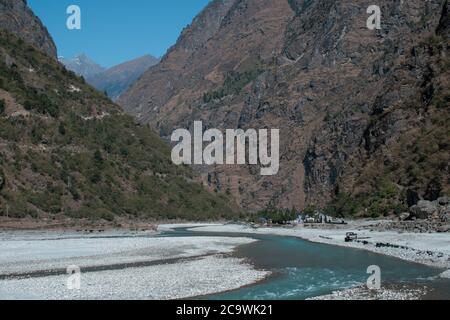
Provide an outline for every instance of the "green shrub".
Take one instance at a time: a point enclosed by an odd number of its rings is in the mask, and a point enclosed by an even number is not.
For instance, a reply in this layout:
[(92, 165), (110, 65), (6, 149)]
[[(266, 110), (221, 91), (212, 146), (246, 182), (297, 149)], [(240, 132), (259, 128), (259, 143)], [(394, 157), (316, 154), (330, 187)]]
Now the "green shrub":
[(54, 214), (62, 212), (61, 211), (62, 206), (61, 202), (61, 198), (59, 194), (49, 192), (41, 193), (32, 193), (28, 195), (28, 202), (32, 203), (35, 206), (41, 209), (42, 211)]
[(222, 99), (224, 97), (233, 94), (237, 95), (241, 92), (244, 87), (256, 79), (260, 75), (262, 71), (258, 69), (253, 69), (255, 70), (246, 71), (242, 73), (234, 71), (228, 73), (225, 79), (222, 87), (214, 91), (209, 91), (203, 95), (203, 102), (208, 103), (214, 100)]
[(41, 93), (42, 94), (32, 94), (24, 103), (24, 108), (29, 111), (35, 110), (40, 113), (48, 115), (54, 117), (58, 117), (59, 113), (59, 109), (57, 105), (53, 103), (49, 97), (45, 94)]
[(360, 204), (358, 200), (353, 197), (349, 194), (345, 193), (339, 193), (334, 199), (334, 200), (329, 203), (325, 210), (325, 212), (331, 216), (338, 217), (349, 217), (354, 216), (362, 209)]
[(296, 219), (298, 215), (295, 209), (290, 209), (292, 210), (284, 209), (268, 208), (266, 209), (258, 212), (254, 218), (253, 219), (256, 223), (259, 219), (263, 218), (267, 220), (271, 220), (273, 223), (278, 224), (283, 224), (289, 221), (292, 221)]

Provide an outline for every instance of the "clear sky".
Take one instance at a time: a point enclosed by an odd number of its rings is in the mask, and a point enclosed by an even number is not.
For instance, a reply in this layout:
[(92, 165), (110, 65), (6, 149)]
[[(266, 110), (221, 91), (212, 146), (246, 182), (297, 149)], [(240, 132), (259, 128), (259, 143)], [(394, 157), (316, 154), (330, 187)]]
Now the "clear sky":
[[(147, 54), (151, 54), (156, 57), (161, 57), (170, 46), (174, 44), (183, 28), (190, 24), (193, 18), (208, 4), (210, 0), (28, 0), (28, 4), (47, 27), (58, 47), (58, 54), (66, 58), (71, 58), (80, 53), (85, 53), (95, 61), (105, 67), (109, 67)], [(78, 5), (81, 10), (81, 30), (69, 30), (66, 26), (66, 21), (69, 16), (66, 12), (68, 5)]]

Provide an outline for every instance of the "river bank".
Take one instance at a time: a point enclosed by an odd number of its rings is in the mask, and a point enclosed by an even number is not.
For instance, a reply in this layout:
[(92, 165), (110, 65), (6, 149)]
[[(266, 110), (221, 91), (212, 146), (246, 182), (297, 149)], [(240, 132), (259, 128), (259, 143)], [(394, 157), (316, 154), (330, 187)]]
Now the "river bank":
[[(192, 231), (232, 233), (260, 235), (274, 235), (294, 237), (317, 243), (357, 249), (389, 256), (439, 269), (437, 278), (433, 277), (422, 276), (411, 282), (402, 282), (398, 283), (392, 279), (384, 280), (380, 290), (370, 290), (364, 285), (350, 285), (345, 289), (338, 289), (329, 294), (320, 294), (308, 299), (317, 300), (412, 300), (449, 299), (448, 288), (450, 281), (450, 270), (443, 271), (449, 269), (450, 233), (407, 233), (400, 231), (380, 231), (373, 226), (388, 225), (391, 221), (374, 221), (360, 220), (352, 221), (347, 225), (312, 225), (307, 227), (289, 228), (260, 228), (256, 229), (245, 225), (224, 225), (192, 226), (180, 225), (176, 227), (185, 227)], [(360, 238), (366, 238), (358, 242), (345, 242), (345, 236), (347, 232), (357, 232)], [(160, 226), (161, 229), (171, 228), (168, 226)]]
[(429, 289), (425, 286), (415, 285), (389, 284), (384, 286), (378, 290), (369, 290), (365, 285), (333, 292), (333, 293), (308, 299), (309, 300), (349, 300), (353, 301), (358, 300), (420, 300), (426, 298)]
[[(226, 232), (256, 234), (269, 234), (285, 236), (292, 236), (313, 242), (347, 247), (365, 250), (398, 258), (408, 261), (444, 269), (450, 269), (450, 233), (417, 233), (390, 231), (376, 231), (370, 230), (370, 221), (353, 221), (347, 225), (330, 228), (329, 227), (322, 228), (318, 225), (311, 227), (280, 228), (282, 227), (262, 228), (256, 229), (246, 225), (230, 224), (225, 225), (219, 224), (211, 224), (206, 226), (192, 225), (176, 225), (190, 228), (190, 230), (208, 232)], [(345, 236), (347, 232), (356, 232), (361, 240), (353, 242), (345, 242)], [(166, 230), (171, 225), (160, 225), (159, 230)]]
[(33, 218), (29, 217), (23, 218), (13, 218), (2, 216), (0, 216), (0, 231), (67, 231), (93, 233), (118, 230), (135, 231), (155, 231), (157, 226), (154, 221), (133, 218), (121, 217), (116, 217), (110, 221), (102, 219), (97, 220), (87, 219), (78, 219), (61, 216), (53, 217)]

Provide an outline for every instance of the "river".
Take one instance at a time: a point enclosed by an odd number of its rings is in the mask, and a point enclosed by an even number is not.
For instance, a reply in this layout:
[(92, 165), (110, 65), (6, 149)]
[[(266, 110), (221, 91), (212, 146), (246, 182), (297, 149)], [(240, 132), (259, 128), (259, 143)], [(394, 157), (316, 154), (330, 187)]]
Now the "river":
[[(351, 288), (365, 284), (369, 276), (367, 270), (369, 266), (378, 266), (381, 271), (381, 287), (400, 285), (410, 288), (427, 287), (427, 293), (422, 298), (450, 299), (450, 280), (438, 277), (444, 270), (362, 250), (309, 242), (296, 237), (228, 232), (209, 232), (191, 231), (185, 228), (178, 228), (158, 234), (120, 231), (102, 233), (64, 232), (0, 232), (0, 299), (61, 299), (65, 300), (82, 299), (104, 300), (115, 299), (179, 299), (189, 297), (196, 299), (257, 300), (274, 300), (278, 299), (299, 300), (330, 294), (335, 291)], [(66, 286), (68, 278), (65, 267), (75, 265), (81, 268), (81, 287), (77, 290), (69, 290)]]
[(252, 300), (280, 299), (289, 300), (305, 299), (329, 294), (337, 290), (354, 287), (365, 283), (370, 275), (367, 271), (368, 267), (374, 265), (380, 267), (382, 284), (403, 284), (415, 287), (426, 286), (433, 291), (426, 295), (424, 299), (450, 299), (450, 280), (438, 277), (443, 270), (382, 255), (363, 250), (314, 243), (294, 237), (290, 237), (274, 235), (260, 235), (240, 233), (192, 232), (184, 228), (178, 228), (161, 236), (198, 236), (251, 237), (259, 241), (238, 248), (235, 254), (236, 257), (248, 259), (256, 268), (272, 271), (273, 275), (262, 282), (232, 291), (201, 297), (201, 299)]

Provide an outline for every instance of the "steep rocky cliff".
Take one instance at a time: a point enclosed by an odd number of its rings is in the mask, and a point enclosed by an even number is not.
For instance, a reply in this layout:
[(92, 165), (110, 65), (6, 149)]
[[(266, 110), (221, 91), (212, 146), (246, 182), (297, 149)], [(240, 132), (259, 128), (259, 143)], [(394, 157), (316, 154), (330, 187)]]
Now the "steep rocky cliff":
[(28, 7), (26, 0), (0, 0), (0, 28), (6, 30), (18, 35), (29, 44), (34, 46), (49, 55), (56, 58), (57, 56), (57, 49), (50, 35), (45, 27), (41, 22)]
[[(177, 43), (167, 54), (159, 64), (145, 73), (135, 85), (119, 99), (121, 105), (142, 122), (148, 122), (164, 137), (170, 136), (173, 129), (179, 127), (188, 128), (192, 126), (194, 120), (204, 120), (207, 127), (224, 128), (236, 128), (240, 125), (244, 126), (246, 104), (251, 98), (247, 93), (253, 91), (250, 85), (266, 67), (273, 63), (274, 58), (281, 53), (283, 42), (283, 31), (293, 16), (293, 12), (287, 2), (283, 0), (270, 1), (254, 0), (247, 1), (219, 0), (213, 2), (201, 13), (194, 20), (191, 26), (184, 30)], [(255, 208), (268, 202), (277, 191), (272, 188), (273, 184), (280, 186), (285, 176), (281, 174), (276, 177), (276, 182), (251, 174), (256, 168), (231, 166), (209, 170), (212, 168), (200, 168), (205, 182), (213, 189), (232, 194), (244, 208)], [(212, 93), (221, 89), (228, 78), (240, 78), (238, 87), (233, 88), (234, 93), (204, 103), (205, 94)], [(253, 120), (248, 118), (248, 124)]]
[[(295, 58), (305, 54), (301, 60), (307, 59), (308, 70), (323, 72), (315, 78), (327, 79), (323, 86), (311, 89), (324, 95), (311, 104), (315, 108), (324, 103), (319, 109), (326, 115), (319, 127), (314, 130), (314, 138), (308, 142), (308, 148), (303, 162), (307, 176), (305, 188), (308, 203), (323, 204), (334, 198), (334, 209), (351, 213), (362, 212), (372, 215), (400, 212), (408, 205), (408, 193), (434, 201), (440, 194), (449, 192), (449, 123), (448, 56), (449, 34), (440, 30), (447, 19), (445, 15), (448, 5), (448, 1), (435, 1), (381, 2), (382, 18), (382, 29), (374, 32), (364, 28), (365, 12), (345, 2), (329, 4), (319, 17), (314, 15), (321, 2), (317, 0), (301, 11), (297, 18), (300, 28), (290, 32), (291, 39), (285, 49), (286, 55)], [(329, 26), (336, 31), (316, 32), (320, 26)], [(304, 49), (313, 38), (315, 46)], [(320, 22), (320, 16), (328, 17)]]
[(434, 198), (449, 191), (449, 67), (448, 0), (377, 1), (382, 11), (381, 30), (369, 30), (366, 25), (371, 1), (289, 0), (264, 1), (260, 0), (216, 0), (211, 3), (182, 34), (178, 42), (167, 54), (159, 65), (149, 70), (120, 100), (125, 109), (143, 122), (149, 123), (166, 138), (174, 128), (192, 126), (193, 120), (203, 120), (206, 127), (229, 128), (281, 128), (281, 162), (279, 175), (271, 177), (261, 177), (255, 167), (213, 167), (199, 168), (209, 186), (231, 193), (243, 208), (255, 210), (268, 206), (303, 208), (307, 205), (327, 207), (331, 213), (376, 215), (400, 212), (420, 198)]

